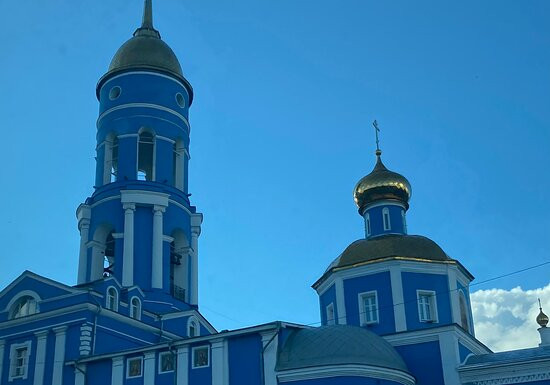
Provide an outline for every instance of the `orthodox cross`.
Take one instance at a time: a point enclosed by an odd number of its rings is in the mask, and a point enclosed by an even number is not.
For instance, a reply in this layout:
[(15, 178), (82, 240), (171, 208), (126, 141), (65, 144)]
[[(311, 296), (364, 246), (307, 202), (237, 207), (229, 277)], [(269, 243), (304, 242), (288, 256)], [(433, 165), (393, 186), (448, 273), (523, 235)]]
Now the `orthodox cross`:
[(377, 153), (381, 151), (379, 145), (379, 134), (380, 130), (378, 126), (378, 124), (376, 120), (374, 120), (373, 123), (374, 129), (375, 127), (376, 145), (376, 151)]

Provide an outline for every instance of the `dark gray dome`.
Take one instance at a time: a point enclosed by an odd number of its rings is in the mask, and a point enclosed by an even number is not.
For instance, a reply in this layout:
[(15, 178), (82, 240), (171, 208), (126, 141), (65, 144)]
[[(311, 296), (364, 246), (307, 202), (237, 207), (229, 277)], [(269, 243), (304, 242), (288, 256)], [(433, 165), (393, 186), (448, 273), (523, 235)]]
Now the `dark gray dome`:
[(439, 245), (427, 237), (416, 235), (385, 235), (366, 239), (361, 239), (354, 242), (347, 247), (342, 253), (329, 267), (327, 271), (335, 267), (343, 267), (371, 261), (394, 257), (399, 257), (408, 259), (412, 259), (434, 261), (448, 261), (452, 259), (443, 251)]
[(156, 36), (146, 35), (136, 35), (123, 44), (116, 53), (113, 58), (109, 67), (109, 72), (132, 69), (155, 69), (170, 73), (179, 77), (183, 77), (182, 68), (176, 56), (170, 47), (162, 40)]
[(402, 358), (392, 346), (381, 337), (363, 328), (344, 325), (334, 325), (315, 328), (300, 329), (291, 333), (288, 337), (278, 356), (276, 370), (279, 371), (319, 366), (355, 364), (373, 366), (408, 372), (407, 367)]

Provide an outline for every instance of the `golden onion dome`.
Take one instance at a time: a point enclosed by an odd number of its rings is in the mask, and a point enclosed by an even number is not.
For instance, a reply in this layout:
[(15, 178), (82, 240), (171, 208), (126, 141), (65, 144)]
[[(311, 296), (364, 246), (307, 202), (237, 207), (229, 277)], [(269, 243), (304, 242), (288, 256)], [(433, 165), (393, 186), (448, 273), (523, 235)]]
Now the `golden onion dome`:
[(412, 194), (412, 189), (408, 180), (400, 174), (387, 169), (382, 162), (381, 157), (381, 150), (376, 151), (377, 160), (376, 164), (372, 172), (361, 179), (354, 188), (354, 200), (359, 209), (360, 215), (366, 206), (373, 202), (381, 200), (400, 200), (408, 209), (408, 203)]
[(536, 319), (536, 321), (539, 325), (540, 326), (544, 328), (545, 327), (546, 327), (549, 321), (549, 317), (542, 311), (542, 308), (540, 308), (540, 312)]

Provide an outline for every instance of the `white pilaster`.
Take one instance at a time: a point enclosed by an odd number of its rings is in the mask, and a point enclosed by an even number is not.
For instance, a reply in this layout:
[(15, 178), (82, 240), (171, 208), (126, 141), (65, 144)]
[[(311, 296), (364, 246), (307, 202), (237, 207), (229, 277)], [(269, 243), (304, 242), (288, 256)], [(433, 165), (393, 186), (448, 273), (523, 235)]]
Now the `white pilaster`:
[(340, 277), (335, 278), (335, 290), (337, 310), (337, 315), (336, 324), (343, 324), (343, 325), (347, 324), (344, 289), (343, 279)]
[(212, 372), (212, 385), (227, 385), (229, 381), (227, 349), (227, 340), (222, 339), (212, 341), (211, 346)]
[(88, 250), (87, 243), (89, 240), (89, 232), (91, 213), (91, 209), (88, 205), (81, 204), (77, 211), (78, 226), (80, 233), (80, 244), (79, 257), (78, 274), (77, 281), (79, 285), (86, 282), (87, 271), (88, 261)]
[(402, 279), (401, 270), (399, 266), (390, 266), (390, 277), (392, 293), (393, 308), (394, 312), (395, 326), (396, 332), (406, 331), (407, 329), (405, 308), (404, 301)]
[(152, 262), (151, 277), (152, 287), (158, 289), (163, 289), (163, 217), (163, 213), (166, 207), (155, 205), (153, 207), (153, 228), (152, 251)]
[[(541, 343), (538, 345), (541, 346), (546, 346), (550, 345), (550, 328), (546, 327), (542, 327), (538, 329), (541, 339)], [(0, 365), (0, 369), (1, 371), (1, 367)]]
[(264, 382), (265, 385), (277, 385), (277, 378), (275, 370), (277, 358), (278, 342), (278, 331), (268, 331), (270, 332), (261, 333), (262, 339), (263, 354)]
[(112, 360), (112, 366), (111, 385), (123, 385), (124, 379), (124, 358), (122, 357), (113, 357)]
[(67, 326), (61, 326), (53, 329), (55, 333), (55, 343), (54, 360), (52, 378), (52, 385), (62, 385), (63, 381), (63, 370), (65, 359), (66, 338), (66, 334)]
[(124, 230), (123, 259), (123, 264), (122, 285), (127, 287), (133, 285), (134, 261), (134, 218), (135, 204), (131, 203), (126, 203), (122, 206), (125, 211)]
[(460, 359), (458, 345), (458, 339), (453, 330), (439, 334), (439, 341), (441, 356), (444, 381), (445, 384), (459, 384), (461, 383), (457, 369), (457, 367), (460, 363)]
[(85, 377), (86, 369), (86, 364), (77, 364), (75, 367), (75, 385), (86, 385), (86, 375)]
[(203, 220), (202, 214), (194, 214), (191, 218), (191, 246), (192, 250), (191, 255), (191, 280), (190, 287), (191, 291), (190, 296), (190, 301), (192, 305), (198, 305), (198, 237), (200, 237), (202, 220)]
[(5, 341), (4, 340), (0, 340), (0, 379), (2, 378), (3, 370), (4, 352), (5, 345)]
[(154, 384), (155, 382), (155, 356), (156, 358), (155, 352), (148, 352), (144, 354), (144, 384)]
[(37, 346), (35, 362), (34, 378), (33, 385), (43, 385), (44, 383), (45, 362), (46, 358), (46, 347), (48, 332), (50, 331), (46, 330), (44, 331), (36, 332), (35, 335), (37, 338)]
[(177, 349), (177, 372), (176, 385), (188, 385), (189, 369), (189, 346), (185, 346)]
[(455, 269), (450, 266), (447, 269), (449, 292), (452, 316), (452, 322), (462, 326), (460, 311), (459, 300), (459, 295), (457, 287), (457, 278)]

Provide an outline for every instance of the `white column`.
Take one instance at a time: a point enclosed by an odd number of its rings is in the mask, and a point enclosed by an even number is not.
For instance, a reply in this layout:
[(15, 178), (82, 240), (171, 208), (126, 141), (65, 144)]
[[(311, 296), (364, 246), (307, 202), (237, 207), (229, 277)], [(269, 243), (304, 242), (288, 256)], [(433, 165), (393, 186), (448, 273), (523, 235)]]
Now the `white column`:
[(189, 363), (189, 347), (187, 346), (177, 348), (177, 372), (176, 385), (188, 385)]
[(439, 340), (440, 350), (444, 380), (444, 384), (461, 384), (457, 368), (460, 363), (458, 343), (457, 337), (454, 331), (439, 333)]
[(46, 330), (44, 331), (36, 332), (35, 335), (37, 338), (37, 346), (35, 362), (34, 378), (33, 385), (43, 385), (44, 381), (45, 364), (46, 356), (46, 347), (48, 332), (50, 331)]
[(125, 211), (124, 228), (123, 260), (123, 264), (122, 285), (127, 287), (133, 285), (134, 259), (134, 218), (135, 204), (131, 203), (126, 203), (122, 206)]
[(228, 354), (227, 340), (222, 339), (212, 341), (211, 345), (212, 373), (212, 385), (227, 385), (229, 380), (228, 359), (227, 352)]
[(270, 331), (261, 334), (262, 338), (262, 346), (264, 350), (262, 360), (263, 358), (264, 378), (264, 385), (277, 385), (277, 378), (275, 370), (277, 360), (278, 340), (278, 331)]
[(87, 244), (89, 240), (89, 230), (91, 214), (91, 209), (89, 205), (81, 204), (77, 210), (78, 227), (80, 232), (81, 239), (80, 240), (79, 261), (77, 282), (78, 284), (85, 283), (86, 279), (88, 262), (88, 249)]
[(196, 214), (191, 217), (191, 246), (192, 250), (191, 255), (191, 274), (190, 291), (191, 289), (190, 298), (190, 303), (193, 305), (198, 305), (198, 238), (201, 232), (202, 214)]
[(152, 251), (152, 264), (151, 277), (152, 287), (158, 289), (163, 289), (163, 213), (166, 207), (154, 205), (153, 210), (153, 228)]
[(86, 364), (79, 364), (75, 365), (75, 385), (86, 385), (86, 375), (85, 377), (86, 369)]
[(111, 385), (123, 385), (124, 379), (124, 358), (122, 357), (113, 357), (112, 360), (112, 368)]
[(462, 326), (461, 316), (460, 314), (459, 295), (457, 285), (457, 281), (456, 272), (454, 268), (449, 266), (447, 267), (447, 271), (449, 290), (449, 294), (451, 306), (451, 316), (452, 322), (461, 326)]
[(0, 379), (2, 378), (3, 370), (4, 352), (5, 342), (4, 340), (0, 340)]
[[(546, 346), (550, 345), (550, 328), (546, 327), (542, 327), (538, 329), (540, 335), (541, 341), (542, 342), (538, 345), (541, 346)], [(1, 364), (0, 366), (0, 375), (1, 373)], [(1, 346), (0, 348), (1, 350)]]
[(340, 276), (335, 279), (335, 290), (337, 310), (337, 315), (336, 324), (347, 324), (344, 290), (343, 280)]
[(52, 381), (52, 385), (62, 385), (63, 381), (63, 371), (65, 359), (66, 338), (66, 334), (67, 326), (59, 326), (61, 327), (52, 328), (56, 336), (55, 341), (54, 362), (53, 366)]
[(393, 309), (394, 313), (395, 325), (396, 332), (406, 331), (407, 329), (406, 317), (403, 291), (401, 270), (399, 266), (390, 266), (390, 277), (392, 293)]
[(146, 352), (144, 355), (144, 384), (154, 384), (155, 382), (155, 352)]

